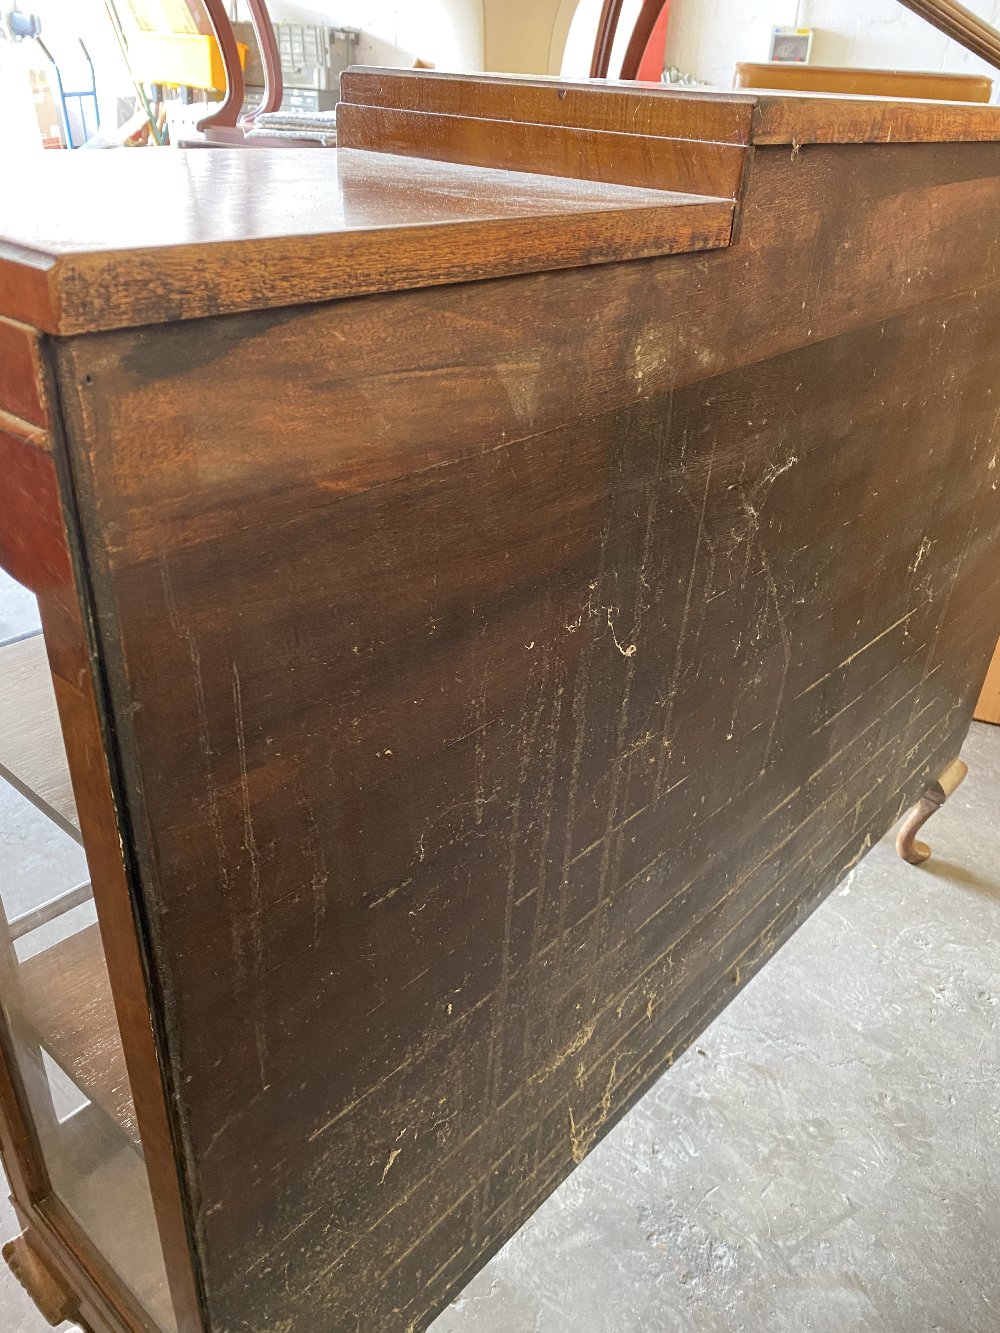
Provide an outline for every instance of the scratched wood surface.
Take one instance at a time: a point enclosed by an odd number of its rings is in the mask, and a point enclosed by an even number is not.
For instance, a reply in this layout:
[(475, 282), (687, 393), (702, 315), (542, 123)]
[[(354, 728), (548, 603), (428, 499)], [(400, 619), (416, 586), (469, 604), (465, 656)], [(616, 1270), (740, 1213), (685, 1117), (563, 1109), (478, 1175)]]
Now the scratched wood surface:
[[(0, 311), (51, 333), (71, 333), (318, 301), (344, 296), (727, 245), (734, 211), (728, 200), (526, 172), (472, 169), (464, 164), (348, 149), (296, 154), (281, 150), (141, 155), (133, 161), (112, 153), (81, 161), (71, 154), (41, 159), (26, 155), (25, 187), (0, 196)], [(117, 206), (125, 193), (145, 200), (143, 214)], [(0, 353), (19, 326), (0, 323)], [(0, 408), (4, 408), (6, 376), (0, 364)]]
[(338, 142), (341, 146), (414, 156), (433, 154), (436, 159), (511, 170), (528, 170), (550, 175), (694, 193), (712, 197), (735, 198), (741, 182), (746, 150), (739, 145), (543, 125), (340, 103), (338, 110)]
[(994, 106), (963, 102), (895, 100), (891, 98), (770, 89), (729, 91), (613, 81), (601, 84), (602, 97), (594, 97), (594, 83), (568, 81), (561, 78), (488, 73), (471, 76), (437, 71), (408, 71), (361, 67), (345, 71), (342, 80), (343, 101), (375, 106), (564, 125), (721, 142), (769, 144), (993, 141), (1000, 137), (1000, 111)]
[(958, 751), (997, 635), (997, 362), (1000, 351), (1000, 148), (950, 145), (755, 151), (739, 242), (717, 253), (525, 277), (66, 340), (56, 348), (58, 378), (128, 810), (130, 849), (139, 871), (209, 1328), (216, 1330), (421, 1329)]

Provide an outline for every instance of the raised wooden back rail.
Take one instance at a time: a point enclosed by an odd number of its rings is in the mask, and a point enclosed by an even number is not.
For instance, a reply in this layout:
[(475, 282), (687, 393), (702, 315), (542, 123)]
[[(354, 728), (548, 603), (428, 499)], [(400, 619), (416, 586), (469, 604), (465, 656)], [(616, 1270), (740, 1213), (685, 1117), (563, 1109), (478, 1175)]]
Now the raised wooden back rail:
[(924, 19), (995, 68), (1000, 68), (1000, 32), (955, 0), (900, 0), (901, 4)]

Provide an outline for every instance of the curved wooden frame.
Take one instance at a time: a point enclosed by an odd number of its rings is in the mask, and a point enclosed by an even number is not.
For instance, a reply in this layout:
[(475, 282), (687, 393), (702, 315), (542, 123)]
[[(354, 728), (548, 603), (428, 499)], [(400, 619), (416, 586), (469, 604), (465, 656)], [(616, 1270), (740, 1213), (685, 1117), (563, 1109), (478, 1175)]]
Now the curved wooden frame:
[[(1000, 32), (956, 0), (898, 0), (907, 8), (994, 67), (1000, 69)], [(662, 6), (663, 0), (643, 0), (641, 12), (631, 35), (619, 77), (628, 81), (636, 78), (645, 48)], [(596, 36), (590, 74), (592, 78), (607, 77), (614, 40), (620, 19), (623, 0), (604, 0)]]
[(995, 68), (1000, 68), (1000, 33), (992, 26), (955, 0), (899, 0), (900, 3)]
[(226, 89), (221, 100), (208, 115), (198, 122), (197, 129), (203, 131), (215, 127), (236, 128), (244, 98), (245, 86), (237, 42), (223, 0), (204, 0), (205, 8), (218, 41), (226, 78)]
[(250, 126), (260, 113), (278, 111), (283, 97), (283, 81), (278, 43), (264, 0), (248, 0), (251, 19), (261, 55), (265, 80), (262, 102), (255, 111), (241, 118), (245, 92), (245, 81), (234, 31), (222, 0), (204, 0), (207, 13), (218, 41), (226, 78), (226, 89), (223, 97), (210, 114), (198, 122), (197, 129), (201, 132), (212, 129), (236, 129), (241, 124)]
[(265, 0), (248, 0), (251, 19), (261, 54), (265, 81), (262, 100), (258, 109), (243, 118), (243, 123), (250, 126), (259, 114), (275, 112), (280, 108), (283, 96), (283, 81), (279, 49), (276, 35), (267, 10)]

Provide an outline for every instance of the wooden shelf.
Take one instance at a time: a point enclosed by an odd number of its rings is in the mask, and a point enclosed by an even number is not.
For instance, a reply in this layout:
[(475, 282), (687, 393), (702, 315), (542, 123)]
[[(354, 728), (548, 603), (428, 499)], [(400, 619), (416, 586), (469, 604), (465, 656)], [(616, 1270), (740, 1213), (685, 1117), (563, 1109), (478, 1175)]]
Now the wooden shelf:
[(99, 929), (95, 923), (20, 963), (15, 972), (21, 1021), (29, 1025), (40, 1045), (86, 1096), (98, 1105), (118, 1124), (135, 1147), (139, 1146), (138, 1127)]
[(0, 647), (0, 776), (6, 779), (73, 838), (80, 842), (79, 824), (43, 637), (40, 632)]

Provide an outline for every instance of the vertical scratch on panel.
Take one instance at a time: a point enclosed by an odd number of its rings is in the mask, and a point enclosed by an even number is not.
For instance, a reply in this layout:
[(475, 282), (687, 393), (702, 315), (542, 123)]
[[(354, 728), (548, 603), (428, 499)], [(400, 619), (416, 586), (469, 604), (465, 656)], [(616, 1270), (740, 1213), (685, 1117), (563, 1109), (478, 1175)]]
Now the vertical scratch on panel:
[[(714, 439), (708, 462), (695, 542), (689, 574), (673, 669), (666, 699), (666, 712), (662, 729), (665, 743), (670, 729), (677, 695), (681, 668), (701, 547), (705, 532), (705, 519), (715, 458), (715, 443)], [(665, 744), (660, 747), (655, 788), (658, 795), (661, 791), (668, 750)]]
[[(193, 632), (180, 618), (176, 604), (166, 556), (161, 556), (161, 580), (170, 627), (185, 641), (191, 663), (198, 723), (199, 748), (206, 780), (208, 818), (215, 849), (220, 883), (225, 901), (229, 904), (229, 878), (225, 844), (212, 767), (212, 755), (200, 652)], [(239, 974), (242, 961), (237, 957), (237, 969)]]
[(313, 871), (310, 881), (313, 903), (313, 945), (318, 946), (322, 937), (326, 911), (326, 890), (329, 874), (323, 845), (312, 804), (304, 799), (303, 804), (309, 830), (310, 850), (313, 862)]
[[(263, 904), (258, 850), (253, 822), (248, 776), (241, 684), (235, 660), (232, 665), (232, 689), (239, 760), (244, 832), (243, 845), (250, 859), (250, 905), (249, 926), (253, 952), (254, 971), (258, 978), (262, 977), (264, 956), (262, 932)], [(267, 1054), (266, 1041), (259, 1016), (255, 1015), (254, 1022), (256, 1044), (262, 1087), (266, 1088), (265, 1063)]]
[(789, 632), (779, 600), (777, 588), (769, 561), (762, 542), (758, 542), (758, 547), (769, 592), (776, 614), (783, 651), (783, 666), (777, 698), (775, 702), (760, 770), (762, 774), (766, 770), (772, 751), (776, 729), (782, 707), (791, 661), (791, 642)]

